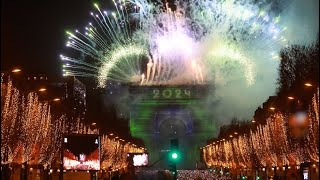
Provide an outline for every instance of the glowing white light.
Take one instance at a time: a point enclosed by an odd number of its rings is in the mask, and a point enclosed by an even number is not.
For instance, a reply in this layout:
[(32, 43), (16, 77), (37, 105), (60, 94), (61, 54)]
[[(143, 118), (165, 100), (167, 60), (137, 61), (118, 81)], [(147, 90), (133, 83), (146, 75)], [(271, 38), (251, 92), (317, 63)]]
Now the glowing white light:
[(134, 155), (133, 158), (133, 165), (136, 166), (146, 166), (148, 163), (148, 155), (146, 154), (142, 154), (140, 155)]

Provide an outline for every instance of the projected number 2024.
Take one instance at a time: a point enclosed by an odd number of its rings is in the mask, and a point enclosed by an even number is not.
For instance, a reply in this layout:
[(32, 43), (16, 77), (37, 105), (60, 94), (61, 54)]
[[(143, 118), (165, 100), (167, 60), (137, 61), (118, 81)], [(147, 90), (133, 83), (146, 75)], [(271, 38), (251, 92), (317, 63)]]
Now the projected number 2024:
[(154, 89), (153, 92), (153, 97), (154, 99), (161, 98), (186, 98), (191, 97), (191, 91), (187, 89), (160, 89), (162, 90), (158, 89)]

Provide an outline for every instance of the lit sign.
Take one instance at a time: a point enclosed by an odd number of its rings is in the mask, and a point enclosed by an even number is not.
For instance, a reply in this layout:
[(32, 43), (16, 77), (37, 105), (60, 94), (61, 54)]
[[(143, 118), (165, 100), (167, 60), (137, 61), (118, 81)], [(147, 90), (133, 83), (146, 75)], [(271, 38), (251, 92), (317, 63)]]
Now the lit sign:
[(145, 100), (185, 100), (192, 99), (205, 98), (208, 93), (209, 87), (207, 86), (200, 86), (187, 85), (183, 86), (151, 86), (147, 87), (143, 86), (131, 86), (129, 90), (133, 98), (139, 97)]
[(188, 89), (171, 88), (169, 89), (153, 89), (153, 99), (166, 99), (173, 98), (177, 99), (184, 98), (190, 98), (191, 96), (191, 91)]

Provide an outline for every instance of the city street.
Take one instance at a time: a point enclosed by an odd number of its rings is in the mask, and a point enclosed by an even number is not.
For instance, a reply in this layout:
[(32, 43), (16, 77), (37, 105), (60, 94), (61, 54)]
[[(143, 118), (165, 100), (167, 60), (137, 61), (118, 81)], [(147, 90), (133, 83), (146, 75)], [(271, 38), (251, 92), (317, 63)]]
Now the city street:
[(319, 180), (319, 0), (136, 0), (88, 1), (70, 0), (40, 1), (2, 0), (1, 35), (1, 179), (8, 180), (188, 180)]

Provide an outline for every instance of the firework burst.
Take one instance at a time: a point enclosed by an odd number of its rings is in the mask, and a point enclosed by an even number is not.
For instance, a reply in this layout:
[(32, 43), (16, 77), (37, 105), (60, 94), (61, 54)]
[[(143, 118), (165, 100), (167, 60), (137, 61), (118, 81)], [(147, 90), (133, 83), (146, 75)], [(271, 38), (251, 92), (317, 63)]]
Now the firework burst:
[[(94, 4), (96, 11), (90, 13), (95, 22), (87, 25), (83, 34), (78, 29), (73, 32), (68, 31), (68, 40), (66, 45), (81, 53), (77, 58), (59, 55), (64, 62), (63, 71), (65, 76), (86, 76), (97, 77), (98, 85), (102, 87), (106, 85), (108, 80), (139, 85), (167, 85), (215, 83), (222, 79), (222, 83), (226, 83), (236, 77), (243, 77), (248, 85), (252, 85), (255, 81), (256, 74), (255, 61), (266, 61), (278, 58), (277, 54), (280, 48), (288, 44), (283, 32), (287, 28), (279, 26), (280, 16), (273, 17), (253, 3), (244, 3), (240, 4), (233, 0), (227, 1), (191, 0), (187, 2), (175, 1), (176, 8), (173, 12), (167, 4), (157, 4), (151, 3), (146, 0), (135, 0), (127, 1), (123, 0), (115, 3), (115, 12), (101, 10), (98, 5)], [(234, 64), (234, 68), (227, 64), (228, 71), (224, 70), (227, 63)]]

